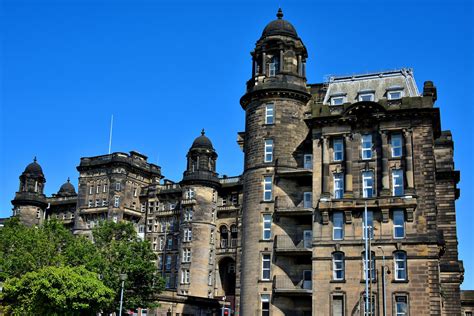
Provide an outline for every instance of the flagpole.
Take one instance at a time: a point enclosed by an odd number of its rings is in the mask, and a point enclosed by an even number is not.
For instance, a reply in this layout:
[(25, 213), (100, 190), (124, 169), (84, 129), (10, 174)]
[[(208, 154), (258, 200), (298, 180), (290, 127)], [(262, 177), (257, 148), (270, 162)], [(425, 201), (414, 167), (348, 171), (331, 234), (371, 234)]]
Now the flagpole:
[(368, 229), (367, 202), (365, 202), (364, 217), (364, 228), (365, 250), (365, 295), (365, 315), (370, 315), (368, 314), (369, 308), (369, 281), (368, 252), (368, 233), (369, 233)]

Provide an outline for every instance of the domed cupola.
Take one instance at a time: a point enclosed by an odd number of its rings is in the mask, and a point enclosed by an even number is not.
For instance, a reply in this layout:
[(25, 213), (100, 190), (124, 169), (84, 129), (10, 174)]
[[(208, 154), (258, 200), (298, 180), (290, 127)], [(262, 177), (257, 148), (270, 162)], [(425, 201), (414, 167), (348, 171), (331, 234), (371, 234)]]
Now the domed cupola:
[(270, 22), (264, 29), (260, 38), (257, 42), (254, 51), (251, 52), (252, 58), (252, 77), (247, 83), (247, 92), (240, 100), (243, 109), (256, 98), (275, 93), (282, 95), (291, 94), (292, 98), (298, 98), (305, 102), (310, 98), (306, 84), (306, 60), (308, 56), (306, 48), (298, 35), (294, 26), (288, 21), (283, 19), (283, 11), (279, 9), (277, 15), (277, 19)]
[(70, 179), (68, 178), (66, 183), (63, 184), (60, 188), (57, 194), (58, 197), (67, 197), (76, 196), (77, 194), (74, 187), (70, 182)]
[(42, 168), (37, 162), (37, 160), (35, 156), (34, 159), (32, 163), (31, 163), (27, 166), (22, 174), (23, 175), (33, 178), (44, 178), (44, 176)]
[(185, 184), (207, 184), (213, 186), (218, 186), (219, 182), (216, 171), (216, 166), (217, 154), (210, 139), (205, 134), (204, 128), (200, 136), (195, 139), (187, 155), (187, 169), (184, 173), (182, 183)]
[(29, 192), (34, 193), (43, 194), (44, 186), (46, 180), (41, 166), (37, 162), (36, 156), (33, 161), (33, 162), (28, 165), (23, 172), (20, 177), (20, 192)]

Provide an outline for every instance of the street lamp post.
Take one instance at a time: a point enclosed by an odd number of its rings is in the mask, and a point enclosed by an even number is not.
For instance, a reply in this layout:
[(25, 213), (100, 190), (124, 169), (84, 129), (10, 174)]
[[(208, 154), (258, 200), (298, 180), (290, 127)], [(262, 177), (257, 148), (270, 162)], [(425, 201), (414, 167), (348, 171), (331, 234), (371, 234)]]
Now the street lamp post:
[(121, 289), (120, 304), (119, 316), (122, 316), (123, 302), (124, 284), (124, 283), (127, 278), (127, 274), (120, 274), (120, 280), (122, 281), (121, 285)]
[(385, 256), (383, 248), (380, 246), (376, 247), (379, 248), (382, 252), (382, 283), (383, 307), (383, 316), (386, 316), (386, 295), (385, 276)]

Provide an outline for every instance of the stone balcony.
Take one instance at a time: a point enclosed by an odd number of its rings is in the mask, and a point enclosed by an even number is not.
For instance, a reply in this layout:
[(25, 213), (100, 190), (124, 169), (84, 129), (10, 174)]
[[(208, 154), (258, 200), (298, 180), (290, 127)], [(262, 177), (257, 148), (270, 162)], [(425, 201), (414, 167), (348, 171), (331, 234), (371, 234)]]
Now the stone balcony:
[(276, 275), (273, 280), (273, 290), (275, 295), (288, 296), (312, 296), (312, 281), (304, 281), (302, 278), (294, 281), (289, 277), (285, 275)]
[(304, 240), (302, 239), (296, 242), (288, 235), (276, 235), (274, 241), (274, 246), (275, 252), (281, 255), (312, 255), (312, 240)]

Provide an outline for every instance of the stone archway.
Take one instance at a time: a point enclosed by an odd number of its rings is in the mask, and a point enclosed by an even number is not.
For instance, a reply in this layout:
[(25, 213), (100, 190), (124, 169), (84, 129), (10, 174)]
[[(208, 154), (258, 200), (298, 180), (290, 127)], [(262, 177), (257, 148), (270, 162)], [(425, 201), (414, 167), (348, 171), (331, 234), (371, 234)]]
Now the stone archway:
[(229, 257), (225, 257), (219, 261), (219, 272), (220, 282), (222, 286), (222, 290), (227, 297), (235, 295), (236, 279), (236, 267), (235, 260)]

